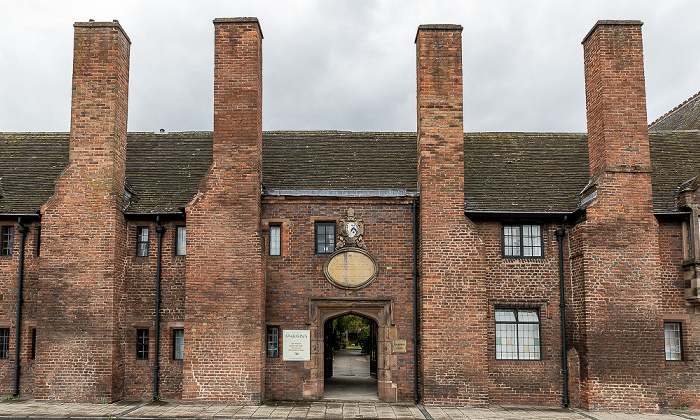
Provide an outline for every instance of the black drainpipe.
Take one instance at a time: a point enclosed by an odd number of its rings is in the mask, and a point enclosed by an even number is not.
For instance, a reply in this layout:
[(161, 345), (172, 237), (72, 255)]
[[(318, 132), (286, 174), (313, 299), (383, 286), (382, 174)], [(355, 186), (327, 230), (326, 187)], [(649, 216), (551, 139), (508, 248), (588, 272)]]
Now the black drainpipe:
[(563, 406), (568, 408), (569, 404), (568, 379), (567, 359), (566, 332), (565, 299), (563, 264), (563, 247), (562, 240), (566, 233), (565, 226), (567, 218), (565, 216), (562, 222), (562, 228), (555, 231), (555, 234), (557, 238), (559, 255), (560, 304), (561, 323), (562, 355), (563, 392)]
[(21, 216), (18, 220), (18, 230), (20, 234), (19, 261), (17, 291), (17, 299), (16, 322), (15, 337), (16, 335), (15, 346), (14, 381), (14, 387), (13, 396), (19, 396), (20, 359), (20, 348), (21, 326), (21, 312), (23, 301), (22, 297), (23, 283), (24, 259), (24, 252), (26, 236), (30, 228), (23, 226)]
[(154, 374), (153, 395), (153, 399), (159, 399), (159, 351), (160, 329), (160, 315), (161, 293), (161, 271), (162, 249), (162, 239), (166, 228), (160, 225), (160, 219), (159, 215), (156, 219), (158, 225), (156, 231), (158, 235), (157, 262), (156, 283), (156, 297), (155, 320), (155, 345)]
[(418, 292), (418, 278), (417, 257), (418, 251), (417, 212), (417, 205), (415, 199), (412, 203), (413, 253), (413, 301), (414, 305), (413, 328), (414, 358), (414, 401), (419, 403), (418, 380), (418, 302), (417, 298)]

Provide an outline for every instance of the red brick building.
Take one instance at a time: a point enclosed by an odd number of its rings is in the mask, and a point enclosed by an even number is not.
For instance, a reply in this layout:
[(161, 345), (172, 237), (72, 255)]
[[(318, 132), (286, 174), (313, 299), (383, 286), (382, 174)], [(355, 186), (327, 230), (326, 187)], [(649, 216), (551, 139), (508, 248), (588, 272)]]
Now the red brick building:
[(262, 132), (262, 32), (256, 18), (215, 19), (214, 132), (126, 133), (130, 40), (119, 23), (76, 23), (70, 133), (0, 133), (0, 393), (61, 401), (111, 401), (155, 396), (193, 401), (313, 400), (323, 398), (329, 358), (328, 321), (349, 313), (372, 321), (372, 367), (380, 400), (482, 406), (494, 403), (573, 405), (589, 409), (638, 409), (654, 411), (677, 406), (700, 406), (698, 284), (700, 260), (700, 95), (695, 96), (648, 127), (640, 21), (599, 21), (583, 41), (589, 133), (471, 133), (463, 126), (461, 26), (422, 25), (417, 32), (417, 133)]

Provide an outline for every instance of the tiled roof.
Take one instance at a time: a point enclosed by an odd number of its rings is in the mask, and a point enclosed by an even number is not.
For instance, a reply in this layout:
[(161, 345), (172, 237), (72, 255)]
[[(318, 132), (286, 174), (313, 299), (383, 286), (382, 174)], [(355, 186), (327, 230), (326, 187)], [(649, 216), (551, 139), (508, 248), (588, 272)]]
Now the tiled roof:
[(127, 139), (126, 183), (133, 191), (137, 200), (128, 207), (127, 213), (177, 212), (197, 194), (199, 182), (212, 164), (212, 132), (179, 132), (164, 134), (142, 133), (129, 133)]
[(0, 214), (33, 214), (54, 194), (54, 181), (66, 166), (68, 162), (69, 138), (68, 133), (0, 133), (0, 190), (2, 191), (0, 199)]
[[(467, 133), (465, 137), (465, 205), (468, 212), (551, 213), (571, 212), (577, 208), (580, 192), (589, 181), (586, 134), (516, 133)], [(360, 192), (405, 191), (408, 195), (416, 193), (416, 133), (370, 133), (320, 131), (316, 132), (264, 132), (263, 137), (263, 184), (265, 191), (349, 191)], [(199, 183), (212, 162), (212, 132), (185, 132), (164, 134), (129, 133), (127, 143), (127, 187), (135, 193), (135, 201), (127, 208), (127, 213), (148, 213), (177, 212), (190, 201), (197, 191)], [(68, 163), (68, 133), (0, 133), (0, 214), (34, 214), (54, 192), (54, 181)], [(650, 133), (654, 206), (656, 212), (677, 212), (675, 200), (679, 186), (700, 174), (700, 131)]]
[(652, 166), (652, 179), (654, 206), (655, 212), (671, 212), (678, 211), (676, 203), (676, 196), (682, 186), (700, 174), (700, 132), (688, 131), (680, 132), (650, 133), (650, 146)]
[(699, 92), (649, 125), (649, 132), (677, 131), (700, 130), (700, 92)]
[(573, 212), (577, 207), (581, 190), (585, 187), (589, 179), (587, 138), (585, 134), (518, 133), (467, 133), (465, 137), (465, 191), (466, 211), (474, 212)]
[(294, 132), (263, 132), (263, 187), (269, 190), (375, 190), (404, 189), (408, 192), (416, 192), (417, 184), (417, 160), (416, 133), (343, 132), (335, 131)]

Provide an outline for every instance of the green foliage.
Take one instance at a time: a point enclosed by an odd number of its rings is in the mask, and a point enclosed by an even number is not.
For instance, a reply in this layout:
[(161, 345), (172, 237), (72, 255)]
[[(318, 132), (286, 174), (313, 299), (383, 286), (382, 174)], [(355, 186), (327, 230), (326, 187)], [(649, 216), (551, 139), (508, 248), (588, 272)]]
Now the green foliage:
[(345, 339), (346, 331), (351, 330), (369, 329), (370, 320), (357, 315), (347, 315), (336, 318), (331, 321), (332, 325), (331, 335), (329, 338), (332, 342), (334, 350), (340, 349), (343, 345), (347, 346), (347, 340)]
[(370, 340), (370, 328), (367, 324), (358, 334), (358, 343), (361, 347), (364, 354), (369, 354), (371, 341)]

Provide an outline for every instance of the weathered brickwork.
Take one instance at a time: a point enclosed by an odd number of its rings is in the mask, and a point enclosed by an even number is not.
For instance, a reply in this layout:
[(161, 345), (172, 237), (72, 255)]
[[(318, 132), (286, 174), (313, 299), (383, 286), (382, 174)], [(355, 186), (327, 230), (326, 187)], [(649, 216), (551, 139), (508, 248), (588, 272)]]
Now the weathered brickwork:
[(42, 254), (38, 280), (43, 285), (37, 296), (38, 318), (36, 367), (34, 397), (41, 399), (72, 401), (113, 401), (122, 397), (123, 369), (121, 348), (125, 307), (119, 303), (124, 295), (123, 261), (125, 249), (124, 192), (129, 56), (130, 41), (117, 23), (89, 23), (75, 24), (75, 45), (69, 165), (56, 182), (55, 194), (42, 208)]
[[(413, 295), (413, 236), (411, 199), (364, 199), (288, 198), (267, 197), (264, 202), (263, 220), (265, 225), (282, 224), (282, 255), (267, 257), (266, 321), (268, 325), (279, 326), (281, 331), (285, 329), (309, 329), (309, 298), (326, 299), (334, 298), (349, 299), (374, 298), (380, 297), (392, 300), (394, 326), (387, 334), (384, 343), (380, 341), (379, 358), (386, 361), (388, 371), (378, 385), (396, 389), (396, 401), (412, 401), (414, 396)], [(315, 254), (315, 222), (336, 222), (347, 213), (347, 209), (354, 209), (357, 216), (363, 219), (365, 230), (364, 241), (368, 251), (377, 259), (379, 270), (376, 280), (370, 285), (358, 290), (343, 290), (332, 285), (324, 276), (323, 265), (329, 255)], [(275, 359), (268, 358), (266, 368), (266, 397), (270, 399), (307, 399), (323, 395), (304, 394), (300, 383), (318, 383), (321, 392), (323, 380), (323, 365), (318, 365), (313, 359), (309, 362), (284, 362), (280, 351), (280, 357)], [(393, 354), (390, 339), (406, 339), (406, 353)], [(348, 305), (344, 312), (362, 314)], [(316, 333), (323, 335), (322, 326)]]
[[(484, 283), (483, 252), (473, 224), (464, 217), (464, 168), (461, 27), (452, 25), (420, 26), (416, 39), (417, 60), (418, 132), (418, 183), (421, 195), (419, 220), (420, 238), (419, 260), (421, 304), (420, 350), (421, 354), (423, 397), (427, 404), (467, 404), (478, 406), (484, 405), (488, 402), (487, 347), (485, 338), (487, 330), (487, 306)], [(470, 326), (467, 328), (444, 328), (448, 326)]]
[[(130, 220), (128, 224), (126, 262), (125, 304), (127, 308), (125, 324), (125, 339), (123, 346), (125, 373), (125, 398), (134, 399), (145, 399), (153, 396), (154, 381), (155, 335), (156, 275), (158, 238), (156, 232), (157, 223), (152, 220)], [(186, 255), (176, 255), (176, 238), (177, 226), (185, 226), (185, 220), (180, 217), (173, 220), (161, 221), (161, 225), (165, 228), (162, 244), (161, 273), (161, 283), (159, 373), (159, 395), (163, 398), (181, 398), (182, 388), (182, 360), (173, 360), (173, 329), (184, 329)], [(136, 360), (136, 329), (149, 329), (149, 356), (147, 360)], [(144, 257), (136, 255), (137, 227), (149, 227), (148, 255)]]
[(612, 22), (600, 21), (583, 42), (585, 67), (591, 177), (597, 196), (588, 207), (577, 233), (583, 235), (581, 273), (577, 279), (583, 283), (579, 304), (586, 320), (578, 326), (583, 330), (576, 345), (581, 362), (582, 403), (591, 408), (639, 408), (656, 411), (665, 405), (661, 381), (663, 369), (662, 315), (660, 310), (661, 286), (658, 223), (653, 214), (650, 155), (648, 139), (640, 22)]
[(214, 153), (212, 166), (200, 186), (200, 191), (187, 208), (187, 224), (189, 229), (185, 310), (185, 335), (188, 341), (183, 369), (183, 400), (231, 401), (257, 403), (263, 399), (264, 341), (265, 326), (264, 317), (265, 291), (263, 241), (260, 231), (261, 208), (262, 132), (261, 128), (262, 98), (262, 35), (257, 19), (223, 19), (215, 21)]
[[(504, 224), (523, 223), (516, 219), (505, 219), (501, 222), (476, 222), (477, 233), (484, 243), (487, 293), (489, 315), (487, 336), (489, 376), (492, 382), (488, 398), (491, 403), (505, 403), (555, 405), (562, 403), (563, 382), (561, 370), (561, 330), (560, 326), (558, 248), (554, 230), (561, 228), (561, 223), (534, 219), (527, 222), (543, 226), (543, 258), (504, 258), (502, 252), (502, 228)], [(499, 307), (512, 308), (535, 308), (539, 310), (540, 317), (541, 360), (496, 360), (494, 309)], [(568, 264), (563, 272), (569, 273)]]
[[(160, 260), (160, 321), (158, 397), (197, 402), (214, 401), (254, 404), (267, 400), (314, 400), (324, 397), (324, 322), (339, 316), (356, 313), (377, 323), (377, 395), (383, 401), (411, 402), (417, 397), (428, 404), (484, 406), (488, 404), (560, 405), (565, 400), (559, 274), (564, 282), (569, 402), (581, 408), (656, 411), (679, 406), (700, 407), (700, 359), (697, 285), (700, 281), (700, 182), (693, 171), (678, 184), (669, 175), (657, 184), (661, 132), (648, 139), (640, 21), (599, 21), (583, 41), (589, 135), (558, 136), (507, 135), (513, 160), (540, 156), (526, 144), (547, 141), (547, 149), (569, 141), (565, 156), (579, 166), (569, 184), (581, 183), (574, 192), (543, 182), (559, 198), (571, 197), (568, 211), (549, 203), (537, 212), (536, 196), (524, 211), (515, 201), (494, 211), (464, 192), (477, 182), (494, 189), (494, 202), (503, 199), (488, 177), (473, 169), (465, 181), (462, 84), (461, 26), (423, 25), (416, 36), (418, 128), (416, 139), (417, 166), (405, 152), (399, 160), (382, 142), (394, 140), (404, 151), (414, 148), (411, 133), (346, 133), (328, 132), (268, 134), (263, 163), (261, 28), (256, 18), (215, 19), (214, 132), (162, 137), (148, 133), (149, 145), (170, 156), (167, 141), (178, 141), (178, 156), (163, 176), (182, 170), (167, 185), (193, 182), (179, 203), (173, 194), (159, 204), (145, 179), (125, 170), (129, 40), (118, 23), (76, 23), (69, 161), (49, 158), (56, 169), (38, 214), (33, 206), (13, 214), (0, 183), (0, 226), (14, 227), (12, 255), (0, 256), (0, 327), (10, 330), (8, 358), (0, 358), (0, 395), (13, 394), (20, 237), (17, 215), (29, 229), (24, 249), (24, 278), (20, 354), (20, 395), (44, 400), (104, 402), (154, 397), (157, 268)], [(315, 254), (315, 223), (339, 221), (351, 208), (364, 223), (364, 244), (379, 266), (376, 279), (365, 287), (350, 291), (330, 284), (322, 269), (330, 254)], [(496, 355), (496, 309), (535, 308), (539, 315), (539, 360), (504, 360)], [(529, 224), (542, 227), (541, 258), (503, 257), (503, 226)], [(350, 169), (341, 169), (343, 155), (315, 164), (327, 147), (382, 149), (372, 186), (352, 178), (370, 154), (350, 159)], [(310, 330), (310, 361), (283, 361), (284, 330)], [(664, 360), (664, 321), (682, 324), (682, 361)], [(280, 327), (279, 358), (266, 358), (266, 326)], [(387, 171), (399, 170), (401, 186), (383, 184), (380, 159), (392, 159)], [(269, 228), (281, 226), (281, 256), (269, 256)], [(184, 330), (184, 360), (174, 360), (173, 330)], [(147, 358), (137, 358), (137, 329), (149, 330)], [(148, 253), (137, 256), (138, 228), (149, 228)], [(187, 227), (186, 255), (176, 255), (177, 226)], [(306, 179), (303, 171), (320, 170), (338, 173), (344, 184), (325, 176)], [(566, 218), (562, 272), (556, 233)], [(164, 229), (161, 260), (157, 259), (159, 228)], [(0, 137), (15, 149), (18, 135)], [(406, 351), (395, 351), (394, 340), (405, 340)], [(688, 143), (694, 137), (686, 132), (675, 142)], [(201, 172), (191, 172), (190, 151)], [(470, 143), (471, 153), (488, 147)], [(414, 292), (414, 263), (419, 287)], [(35, 359), (32, 334), (37, 332)], [(279, 153), (295, 154), (286, 161)]]

